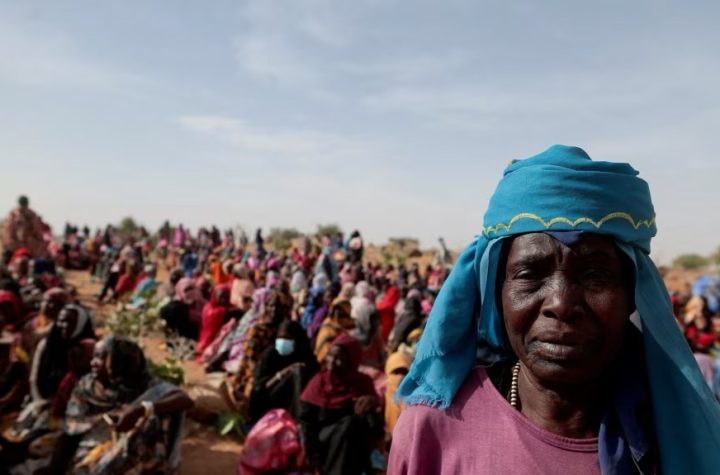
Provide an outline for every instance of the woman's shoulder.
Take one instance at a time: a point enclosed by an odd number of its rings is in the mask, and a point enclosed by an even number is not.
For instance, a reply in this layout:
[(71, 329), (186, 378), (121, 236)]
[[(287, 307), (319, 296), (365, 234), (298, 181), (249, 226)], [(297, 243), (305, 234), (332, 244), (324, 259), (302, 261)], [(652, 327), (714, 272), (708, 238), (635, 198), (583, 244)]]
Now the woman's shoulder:
[(414, 404), (404, 406), (400, 419), (404, 419), (415, 427), (432, 425), (436, 430), (445, 427), (450, 429), (459, 424), (463, 425), (479, 417), (478, 411), (482, 411), (490, 403), (494, 403), (486, 385), (491, 384), (484, 369), (478, 368), (471, 371), (466, 378), (449, 407), (443, 408), (429, 404)]

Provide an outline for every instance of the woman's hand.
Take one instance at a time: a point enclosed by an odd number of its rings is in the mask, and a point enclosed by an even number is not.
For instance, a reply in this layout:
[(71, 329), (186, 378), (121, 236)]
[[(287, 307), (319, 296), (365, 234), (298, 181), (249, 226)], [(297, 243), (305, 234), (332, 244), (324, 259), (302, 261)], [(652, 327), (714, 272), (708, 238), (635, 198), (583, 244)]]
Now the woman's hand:
[(377, 397), (372, 395), (365, 395), (367, 396), (362, 396), (355, 400), (354, 410), (357, 415), (363, 415), (375, 409), (379, 404)]
[(145, 414), (145, 408), (141, 406), (133, 405), (129, 406), (121, 412), (117, 421), (114, 427), (118, 432), (126, 432), (134, 428), (140, 418), (142, 418)]
[(271, 378), (266, 382), (265, 387), (269, 388), (282, 380), (286, 376), (291, 372), (296, 369), (301, 369), (306, 365), (302, 362), (296, 362), (279, 371)]

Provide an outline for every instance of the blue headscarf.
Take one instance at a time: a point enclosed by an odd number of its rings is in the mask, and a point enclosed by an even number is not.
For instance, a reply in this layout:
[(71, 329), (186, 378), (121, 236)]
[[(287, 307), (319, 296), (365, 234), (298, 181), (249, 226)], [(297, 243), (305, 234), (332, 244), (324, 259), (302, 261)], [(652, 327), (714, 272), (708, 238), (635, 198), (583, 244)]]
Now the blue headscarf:
[[(581, 148), (556, 145), (536, 156), (510, 163), (490, 201), (481, 232), (459, 258), (436, 300), (410, 371), (397, 390), (398, 397), (407, 403), (447, 407), (479, 357), (484, 364), (515, 358), (505, 336), (503, 318), (495, 303), (495, 281), (504, 237), (531, 232), (584, 231), (612, 236), (620, 248), (633, 262), (635, 273), (635, 304), (640, 317), (646, 369), (652, 403), (654, 428), (663, 473), (712, 473), (720, 469), (720, 410), (675, 322), (665, 286), (649, 256), (651, 239), (656, 233), (655, 216), (648, 185), (629, 164), (593, 161)], [(601, 426), (599, 446), (602, 473), (622, 472), (612, 460), (618, 444), (632, 444), (632, 430), (625, 428), (623, 440), (611, 439)]]

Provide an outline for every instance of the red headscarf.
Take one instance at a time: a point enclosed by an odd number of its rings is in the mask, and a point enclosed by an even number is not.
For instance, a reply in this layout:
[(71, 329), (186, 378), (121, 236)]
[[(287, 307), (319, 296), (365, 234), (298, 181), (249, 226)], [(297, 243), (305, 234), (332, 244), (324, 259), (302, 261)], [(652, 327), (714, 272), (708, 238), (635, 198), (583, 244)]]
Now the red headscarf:
[(12, 292), (7, 290), (0, 290), (0, 304), (5, 304), (9, 307), (13, 314), (5, 316), (7, 320), (5, 323), (7, 325), (13, 325), (19, 322), (22, 316), (22, 303), (18, 296)]
[(31, 259), (32, 255), (29, 249), (25, 247), (18, 247), (14, 252), (11, 259), (10, 264), (12, 266), (19, 260), (23, 258)]
[(225, 315), (227, 310), (231, 307), (229, 304), (221, 305), (217, 302), (217, 297), (220, 292), (225, 291), (229, 294), (231, 289), (229, 285), (225, 284), (221, 285), (216, 285), (212, 293), (210, 301), (204, 305), (202, 312), (201, 328), (197, 348), (197, 356), (200, 360), (206, 347), (211, 344), (222, 328), (225, 321)]
[(339, 346), (344, 347), (350, 357), (351, 367), (347, 373), (338, 375), (332, 373), (326, 368), (321, 369), (310, 381), (301, 395), (301, 400), (318, 406), (330, 409), (336, 409), (344, 407), (350, 402), (362, 396), (376, 394), (372, 380), (367, 376), (359, 372), (358, 369), (362, 355), (362, 348), (358, 341), (346, 333), (333, 340), (332, 346)]

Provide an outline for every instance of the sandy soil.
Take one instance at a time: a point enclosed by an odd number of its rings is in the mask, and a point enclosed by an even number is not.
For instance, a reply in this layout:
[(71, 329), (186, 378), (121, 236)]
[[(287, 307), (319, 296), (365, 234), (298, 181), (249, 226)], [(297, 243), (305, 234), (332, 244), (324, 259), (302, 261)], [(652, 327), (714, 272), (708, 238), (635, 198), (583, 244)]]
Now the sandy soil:
[[(182, 441), (182, 458), (181, 475), (194, 475), (199, 474), (208, 475), (236, 473), (238, 461), (242, 446), (236, 439), (221, 437), (214, 427), (189, 420), (187, 430), (187, 434)], [(102, 333), (103, 327), (103, 317), (113, 310), (111, 305), (98, 306), (95, 297), (99, 289), (99, 284), (91, 282), (87, 272), (68, 271), (66, 275), (67, 282), (76, 287), (81, 302), (93, 310), (93, 315), (98, 328), (98, 333)], [(154, 361), (159, 362), (163, 361), (167, 354), (162, 338), (154, 336), (143, 338), (141, 344), (146, 350), (147, 356)], [(202, 381), (204, 377), (204, 372), (201, 367), (193, 362), (183, 362), (182, 366), (185, 371), (186, 383), (190, 385)]]

